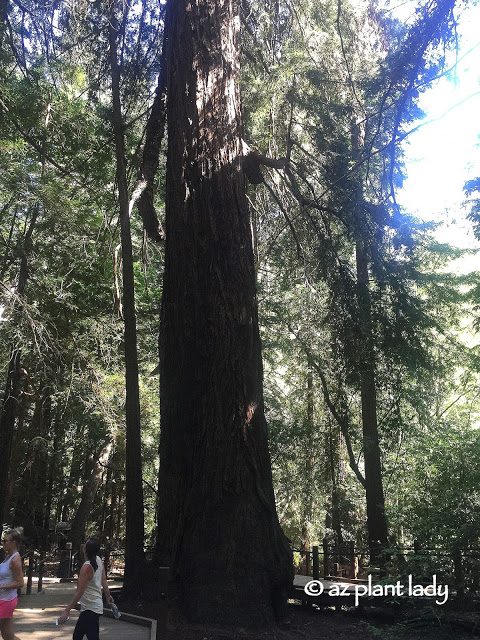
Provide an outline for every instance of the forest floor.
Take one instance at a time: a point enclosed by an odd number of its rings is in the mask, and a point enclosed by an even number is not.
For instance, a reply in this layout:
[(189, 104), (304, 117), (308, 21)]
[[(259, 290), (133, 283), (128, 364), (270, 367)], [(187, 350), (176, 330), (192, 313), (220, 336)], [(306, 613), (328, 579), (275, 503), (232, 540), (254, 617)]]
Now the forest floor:
[[(440, 615), (431, 609), (420, 611), (414, 611), (393, 618), (391, 612), (377, 609), (344, 609), (337, 611), (332, 608), (318, 608), (304, 609), (298, 605), (291, 605), (288, 620), (279, 625), (262, 630), (190, 624), (170, 616), (167, 633), (163, 636), (164, 640), (357, 640), (465, 640), (480, 636), (480, 614), (460, 615), (450, 613)], [(145, 611), (141, 615), (148, 615)], [(477, 625), (479, 630), (475, 633)]]

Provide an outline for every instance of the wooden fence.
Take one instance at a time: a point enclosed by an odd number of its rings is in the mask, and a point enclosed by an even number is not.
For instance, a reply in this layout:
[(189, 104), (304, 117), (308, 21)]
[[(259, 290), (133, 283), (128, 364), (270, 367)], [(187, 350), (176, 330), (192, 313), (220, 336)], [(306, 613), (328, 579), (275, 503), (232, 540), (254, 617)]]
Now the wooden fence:
[(445, 547), (425, 547), (415, 540), (412, 546), (392, 546), (378, 554), (373, 564), (370, 561), (370, 550), (356, 547), (352, 541), (341, 545), (332, 545), (325, 539), (321, 546), (313, 546), (311, 550), (293, 549), (296, 561), (297, 572), (304, 575), (311, 576), (315, 579), (333, 577), (352, 579), (364, 578), (371, 574), (381, 577), (400, 577), (410, 574), (417, 579), (428, 581), (434, 575), (438, 575), (455, 586), (460, 595), (466, 590), (473, 592), (480, 591), (480, 548), (461, 548), (453, 546), (449, 549)]

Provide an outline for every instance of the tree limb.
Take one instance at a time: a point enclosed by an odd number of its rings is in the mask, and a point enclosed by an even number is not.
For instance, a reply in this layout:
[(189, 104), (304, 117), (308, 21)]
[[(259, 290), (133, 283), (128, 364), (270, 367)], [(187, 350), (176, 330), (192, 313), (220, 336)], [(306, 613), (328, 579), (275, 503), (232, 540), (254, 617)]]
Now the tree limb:
[(296, 338), (305, 353), (309, 359), (309, 361), (319, 376), (321, 383), (325, 402), (333, 417), (339, 426), (342, 434), (345, 440), (350, 466), (362, 486), (365, 488), (365, 479), (358, 467), (358, 464), (355, 458), (349, 434), (350, 426), (346, 415), (341, 415), (337, 410), (330, 397), (327, 381), (323, 371), (316, 359), (312, 354), (310, 350), (305, 343), (293, 329), (289, 324), (288, 326), (289, 330)]
[(148, 236), (155, 242), (162, 242), (165, 238), (165, 231), (157, 215), (154, 204), (154, 181), (158, 168), (161, 145), (164, 136), (166, 116), (166, 83), (165, 60), (165, 46), (162, 52), (161, 67), (155, 97), (150, 115), (147, 122), (145, 143), (143, 153), (142, 162), (138, 174), (138, 179), (133, 192), (138, 192), (135, 202), (142, 219), (144, 228)]

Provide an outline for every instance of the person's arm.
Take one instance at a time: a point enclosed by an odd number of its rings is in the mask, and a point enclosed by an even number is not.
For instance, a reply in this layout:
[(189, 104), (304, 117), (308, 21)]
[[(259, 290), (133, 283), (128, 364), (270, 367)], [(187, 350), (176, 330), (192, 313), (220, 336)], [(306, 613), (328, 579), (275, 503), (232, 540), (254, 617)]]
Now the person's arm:
[(102, 575), (102, 585), (106, 600), (109, 604), (113, 604), (114, 600), (110, 593), (107, 581), (105, 570), (105, 568), (103, 568)]
[(24, 584), (24, 579), (21, 561), (19, 554), (18, 556), (13, 557), (10, 563), (10, 567), (12, 571), (13, 577), (13, 581), (6, 584), (0, 585), (0, 589), (20, 589)]
[(92, 566), (88, 564), (84, 564), (81, 569), (79, 575), (76, 592), (68, 604), (65, 608), (58, 620), (60, 625), (61, 624), (65, 623), (68, 617), (69, 612), (76, 604), (80, 599), (84, 593), (88, 582), (92, 578), (94, 573)]

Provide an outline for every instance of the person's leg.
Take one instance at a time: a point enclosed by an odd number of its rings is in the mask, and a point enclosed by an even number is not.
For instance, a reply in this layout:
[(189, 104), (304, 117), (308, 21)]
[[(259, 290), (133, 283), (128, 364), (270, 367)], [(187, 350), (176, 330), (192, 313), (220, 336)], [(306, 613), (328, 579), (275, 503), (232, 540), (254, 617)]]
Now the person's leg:
[(99, 620), (100, 614), (96, 613), (92, 611), (85, 611), (86, 616), (86, 620), (88, 620), (88, 623), (86, 632), (87, 640), (99, 640)]
[(73, 633), (73, 640), (83, 640), (84, 636), (86, 632), (85, 615), (86, 611), (82, 611), (79, 616)]
[(2, 618), (0, 621), (0, 630), (3, 640), (21, 640), (14, 634), (13, 625), (13, 618)]

